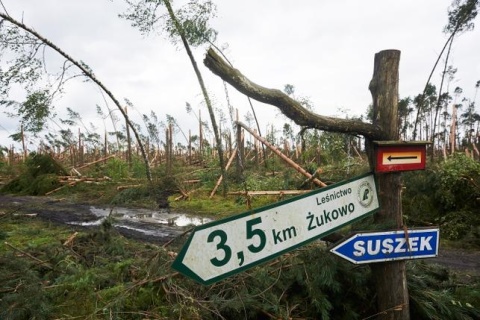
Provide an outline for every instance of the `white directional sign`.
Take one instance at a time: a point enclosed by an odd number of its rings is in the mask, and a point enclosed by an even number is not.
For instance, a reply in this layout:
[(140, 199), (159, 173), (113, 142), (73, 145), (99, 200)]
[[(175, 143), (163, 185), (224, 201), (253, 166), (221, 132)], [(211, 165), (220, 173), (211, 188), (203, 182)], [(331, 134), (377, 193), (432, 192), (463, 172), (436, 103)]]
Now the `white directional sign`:
[(326, 235), (342, 227), (377, 211), (379, 207), (376, 185), (373, 174), (369, 174), (333, 185), (265, 207), (259, 208), (234, 216), (197, 227), (192, 234), (178, 255), (171, 267), (201, 283), (206, 284), (212, 283), (257, 265)]
[(436, 257), (438, 255), (439, 233), (439, 229), (410, 229), (408, 230), (400, 230), (381, 232), (358, 233), (334, 246), (330, 251), (335, 254), (353, 263), (359, 264), (398, 260), (426, 258)]

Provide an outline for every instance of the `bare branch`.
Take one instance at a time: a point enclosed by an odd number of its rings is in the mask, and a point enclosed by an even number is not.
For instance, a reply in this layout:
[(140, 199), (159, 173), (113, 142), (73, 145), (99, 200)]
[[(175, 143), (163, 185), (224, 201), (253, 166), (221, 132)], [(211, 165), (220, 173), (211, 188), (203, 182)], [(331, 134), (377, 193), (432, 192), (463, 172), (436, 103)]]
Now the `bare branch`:
[(318, 115), (305, 108), (298, 102), (279, 90), (266, 88), (259, 85), (251, 81), (238, 70), (227, 64), (214, 50), (210, 48), (204, 60), (204, 64), (214, 73), (242, 93), (258, 101), (275, 106), (285, 115), (299, 125), (312, 128), (328, 131), (362, 135), (369, 139), (376, 140), (381, 140), (386, 135), (379, 127), (356, 120), (343, 119)]

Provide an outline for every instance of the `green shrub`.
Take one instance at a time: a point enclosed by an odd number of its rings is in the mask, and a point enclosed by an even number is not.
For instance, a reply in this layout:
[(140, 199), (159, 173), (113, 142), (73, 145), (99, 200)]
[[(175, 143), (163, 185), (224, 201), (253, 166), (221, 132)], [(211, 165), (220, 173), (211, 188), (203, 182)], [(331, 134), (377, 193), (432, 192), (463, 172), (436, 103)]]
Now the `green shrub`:
[(129, 176), (128, 165), (128, 163), (120, 159), (116, 158), (110, 158), (107, 162), (105, 166), (104, 172), (105, 175), (114, 180), (117, 180), (130, 177)]
[(141, 186), (143, 187), (138, 187), (125, 189), (115, 194), (111, 202), (112, 205), (134, 205), (138, 202), (144, 202), (151, 194), (150, 190), (145, 186)]
[(412, 319), (426, 320), (433, 319), (466, 320), (470, 320), (479, 319), (480, 314), (478, 294), (475, 291), (479, 284), (472, 284), (470, 290), (459, 290), (460, 286), (454, 282), (454, 278), (450, 272), (443, 267), (437, 265), (426, 263), (422, 261), (418, 262), (411, 261), (407, 264), (408, 268), (408, 287), (410, 299), (410, 311)]
[(479, 232), (477, 227), (480, 223), (480, 166), (480, 162), (461, 154), (457, 154), (446, 161), (439, 162), (424, 171), (407, 172), (403, 175), (405, 188), (402, 199), (404, 215), (408, 218), (407, 224), (421, 226), (433, 224), (440, 225), (443, 239), (458, 240), (469, 238), (472, 245), (480, 242)]
[(442, 204), (444, 210), (474, 209), (478, 210), (480, 203), (477, 199), (480, 199), (480, 162), (477, 161), (463, 154), (456, 154), (454, 157), (449, 159), (440, 166), (438, 173), (438, 187), (436, 199)]
[(0, 297), (0, 319), (50, 319), (50, 316), (52, 307), (49, 297), (45, 295), (42, 289), (42, 280), (41, 275), (37, 270), (33, 269), (25, 259), (20, 259), (12, 253), (8, 253), (0, 258), (0, 282), (1, 286)]
[(12, 180), (1, 188), (0, 192), (19, 194), (36, 195), (42, 195), (60, 186), (57, 176), (67, 175), (67, 171), (48, 154), (41, 154), (31, 153), (25, 163), (19, 176)]

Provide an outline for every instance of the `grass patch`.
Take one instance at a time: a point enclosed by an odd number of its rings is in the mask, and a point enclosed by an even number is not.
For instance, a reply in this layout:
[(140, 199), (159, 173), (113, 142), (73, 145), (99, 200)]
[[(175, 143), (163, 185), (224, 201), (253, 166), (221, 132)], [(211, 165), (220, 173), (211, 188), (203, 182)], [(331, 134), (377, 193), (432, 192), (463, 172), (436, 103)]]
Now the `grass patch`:
[[(127, 239), (118, 234), (109, 220), (98, 228), (81, 230), (69, 245), (62, 245), (75, 230), (36, 219), (9, 215), (0, 219), (1, 229), (5, 238), (15, 249), (4, 244), (0, 246), (0, 319), (67, 319), (75, 317), (85, 319), (219, 319), (258, 319), (268, 314), (278, 318), (330, 318), (361, 319), (376, 313), (373, 288), (373, 276), (367, 266), (355, 266), (334, 256), (318, 241), (269, 262), (210, 286), (202, 286), (174, 272), (170, 266), (185, 238), (179, 239), (166, 249), (156, 245)], [(457, 285), (454, 276), (444, 269), (423, 263), (411, 262), (409, 270), (409, 289), (411, 293), (412, 311), (416, 319), (440, 318), (445, 319), (474, 319), (478, 316), (480, 279), (473, 279), (469, 285)], [(242, 207), (233, 200), (229, 209)]]

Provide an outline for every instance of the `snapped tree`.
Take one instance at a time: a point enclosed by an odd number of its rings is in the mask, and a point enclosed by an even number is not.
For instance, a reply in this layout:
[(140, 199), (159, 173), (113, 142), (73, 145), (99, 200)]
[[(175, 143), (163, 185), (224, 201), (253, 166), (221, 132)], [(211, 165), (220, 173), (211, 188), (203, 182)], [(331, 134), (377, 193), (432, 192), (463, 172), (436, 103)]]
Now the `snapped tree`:
[[(444, 29), (444, 33), (449, 34), (449, 36), (442, 49), (433, 67), (427, 80), (422, 94), (420, 97), (420, 108), (418, 109), (413, 132), (413, 140), (415, 140), (417, 136), (417, 126), (423, 110), (423, 97), (426, 93), (430, 84), (431, 79), (441, 58), (447, 49), (447, 55), (445, 61), (445, 66), (442, 75), (441, 84), (442, 82), (441, 88), (442, 87), (445, 76), (452, 44), (456, 36), (466, 31), (473, 30), (474, 26), (474, 19), (476, 18), (480, 4), (478, 0), (453, 0), (452, 5), (448, 12), (448, 22)], [(441, 104), (441, 93), (442, 89), (440, 89), (437, 105)]]

